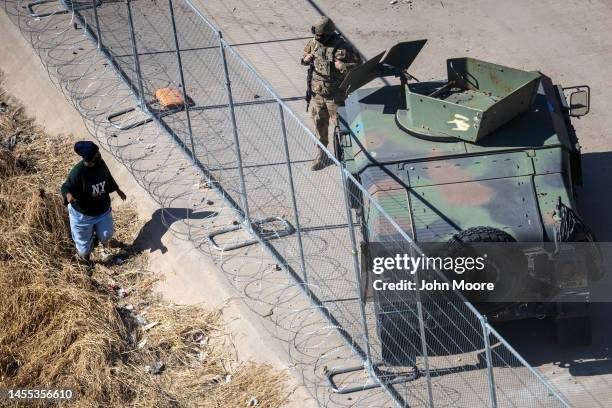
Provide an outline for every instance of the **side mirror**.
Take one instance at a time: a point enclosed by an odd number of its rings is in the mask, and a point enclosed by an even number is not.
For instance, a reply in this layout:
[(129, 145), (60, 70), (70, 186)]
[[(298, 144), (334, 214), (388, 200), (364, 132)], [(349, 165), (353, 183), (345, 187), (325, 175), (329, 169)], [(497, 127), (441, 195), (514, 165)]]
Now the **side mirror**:
[(566, 88), (563, 88), (564, 91), (572, 91), (569, 95), (569, 103), (568, 112), (571, 117), (579, 117), (584, 116), (589, 113), (590, 109), (590, 88), (585, 85), (581, 86), (578, 86)]

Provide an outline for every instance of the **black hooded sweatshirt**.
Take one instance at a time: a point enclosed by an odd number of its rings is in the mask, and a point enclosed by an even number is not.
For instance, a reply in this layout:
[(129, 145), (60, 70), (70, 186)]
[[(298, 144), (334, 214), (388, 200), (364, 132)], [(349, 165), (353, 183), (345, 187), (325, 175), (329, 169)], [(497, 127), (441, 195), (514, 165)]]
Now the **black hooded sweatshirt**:
[(82, 160), (73, 167), (61, 188), (61, 193), (64, 199), (64, 205), (68, 205), (67, 196), (68, 192), (77, 200), (71, 204), (74, 209), (83, 214), (90, 216), (98, 216), (104, 213), (109, 209), (111, 204), (110, 193), (117, 191), (118, 187), (107, 166), (103, 160), (99, 158), (93, 167), (87, 167)]

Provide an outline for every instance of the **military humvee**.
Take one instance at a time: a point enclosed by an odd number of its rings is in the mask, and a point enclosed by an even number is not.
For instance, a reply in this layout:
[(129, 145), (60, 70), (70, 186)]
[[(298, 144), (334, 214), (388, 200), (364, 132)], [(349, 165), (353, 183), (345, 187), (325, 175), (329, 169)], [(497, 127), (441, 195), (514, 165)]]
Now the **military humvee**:
[[(427, 40), (398, 43), (350, 72), (342, 85), (350, 95), (340, 113), (340, 124), (335, 133), (334, 148), (336, 156), (415, 242), (529, 242), (594, 241), (594, 236), (578, 215), (575, 202), (576, 186), (581, 184), (581, 150), (569, 118), (588, 114), (590, 99), (588, 86), (565, 88), (555, 84), (545, 74), (511, 68), (471, 58), (455, 58), (447, 60), (447, 80), (418, 82), (407, 71)], [(505, 320), (556, 315), (560, 340), (565, 343), (590, 341), (590, 323), (588, 309), (582, 303), (522, 304), (512, 303), (477, 303), (478, 308), (492, 320)], [(390, 241), (381, 214), (354, 190), (351, 204), (361, 218), (363, 239), (362, 256), (367, 256), (368, 243)], [(398, 77), (400, 84), (361, 89), (364, 85), (375, 79), (389, 76)], [(383, 307), (378, 322), (385, 319)], [(586, 287), (586, 279), (577, 279)], [(508, 281), (512, 276), (501, 277)]]

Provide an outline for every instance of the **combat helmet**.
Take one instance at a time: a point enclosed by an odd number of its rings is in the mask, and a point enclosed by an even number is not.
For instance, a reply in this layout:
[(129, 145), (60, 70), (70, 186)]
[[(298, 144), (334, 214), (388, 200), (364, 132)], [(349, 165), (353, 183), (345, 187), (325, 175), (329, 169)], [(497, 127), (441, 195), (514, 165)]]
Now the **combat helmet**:
[(325, 16), (321, 16), (315, 23), (311, 28), (312, 34), (318, 35), (327, 34), (331, 34), (335, 32), (335, 25), (333, 21), (329, 17)]

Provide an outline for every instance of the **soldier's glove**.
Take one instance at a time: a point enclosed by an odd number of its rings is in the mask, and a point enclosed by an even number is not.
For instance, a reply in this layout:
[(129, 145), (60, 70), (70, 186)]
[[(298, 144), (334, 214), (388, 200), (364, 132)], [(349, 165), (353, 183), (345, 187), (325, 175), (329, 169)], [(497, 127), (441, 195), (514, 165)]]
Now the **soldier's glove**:
[(314, 55), (312, 54), (307, 54), (302, 58), (301, 63), (304, 65), (309, 65), (312, 61), (314, 59)]

